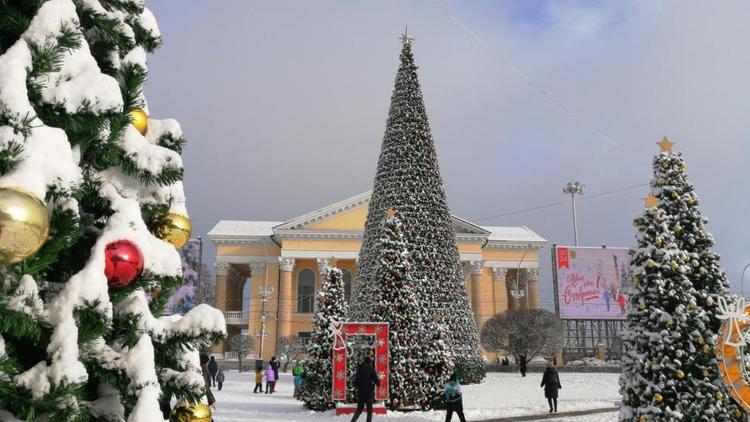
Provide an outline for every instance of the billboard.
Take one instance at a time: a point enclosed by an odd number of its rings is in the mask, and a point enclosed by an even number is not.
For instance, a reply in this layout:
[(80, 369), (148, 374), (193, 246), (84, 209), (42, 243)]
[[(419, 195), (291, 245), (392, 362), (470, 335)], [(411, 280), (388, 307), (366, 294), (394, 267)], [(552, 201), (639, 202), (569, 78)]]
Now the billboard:
[(627, 248), (577, 247), (555, 246), (552, 251), (554, 283), (557, 300), (556, 308), (561, 319), (624, 320), (628, 303), (626, 289), (629, 278), (629, 254)]
[(197, 293), (200, 270), (202, 249), (200, 239), (190, 239), (179, 251), (182, 261), (183, 279), (183, 283), (172, 295), (168, 301), (163, 313), (164, 315), (177, 314), (184, 315), (197, 304)]

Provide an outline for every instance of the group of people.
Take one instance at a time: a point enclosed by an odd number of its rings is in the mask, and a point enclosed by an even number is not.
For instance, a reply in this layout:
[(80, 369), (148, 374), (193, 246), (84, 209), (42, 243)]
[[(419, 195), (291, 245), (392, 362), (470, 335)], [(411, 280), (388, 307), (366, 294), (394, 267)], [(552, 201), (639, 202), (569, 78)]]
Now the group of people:
[[(366, 422), (372, 422), (374, 393), (376, 387), (380, 385), (380, 381), (371, 358), (366, 356), (358, 367), (355, 376), (355, 383), (358, 397), (357, 408), (350, 422), (356, 422), (362, 413), (366, 410)], [(205, 383), (205, 393), (209, 406), (214, 406), (215, 400), (210, 387), (217, 387), (220, 392), (226, 377), (213, 356), (200, 355), (201, 368)], [(463, 394), (458, 377), (453, 373), (444, 387), (444, 395), (447, 407), (445, 421), (450, 422), (454, 413), (458, 416), (460, 422), (466, 421), (463, 411)], [(558, 390), (562, 388), (558, 372), (552, 363), (548, 362), (542, 377), (540, 387), (544, 388), (545, 397), (548, 402), (550, 414), (557, 411)], [(263, 393), (262, 382), (266, 379), (265, 394), (274, 394), (280, 364), (276, 358), (272, 357), (264, 370), (260, 368), (256, 369), (254, 393)], [(304, 377), (304, 368), (301, 362), (296, 361), (292, 371), (295, 386), (294, 397), (299, 398), (302, 381)], [(169, 400), (160, 404), (167, 420), (170, 411)], [(521, 361), (523, 368), (521, 372), (525, 378), (526, 373), (525, 356)]]
[[(374, 391), (376, 386), (380, 386), (380, 381), (377, 375), (372, 360), (366, 356), (356, 371), (355, 377), (358, 399), (356, 410), (350, 422), (356, 422), (366, 408), (368, 422), (372, 421)], [(463, 394), (457, 374), (453, 373), (444, 387), (444, 395), (446, 402), (446, 422), (450, 422), (454, 413), (458, 416), (460, 422), (466, 422), (463, 410)], [(548, 362), (543, 374), (540, 387), (544, 388), (545, 397), (549, 405), (549, 413), (557, 412), (558, 390), (562, 388), (558, 372), (552, 363)]]

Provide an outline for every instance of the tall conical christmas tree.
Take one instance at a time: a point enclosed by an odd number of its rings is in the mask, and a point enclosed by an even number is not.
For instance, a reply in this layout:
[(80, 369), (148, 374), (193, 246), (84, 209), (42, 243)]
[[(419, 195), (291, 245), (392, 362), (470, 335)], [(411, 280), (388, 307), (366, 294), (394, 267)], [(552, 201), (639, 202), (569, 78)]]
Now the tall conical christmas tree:
[(478, 382), (483, 378), (484, 369), (475, 322), (468, 300), (464, 273), (461, 267), (451, 216), (449, 212), (430, 129), (411, 49), (411, 39), (404, 34), (398, 70), (366, 223), (350, 319), (363, 320), (371, 316), (376, 305), (371, 295), (379, 265), (378, 243), (383, 233), (382, 217), (387, 208), (397, 209), (409, 223), (404, 232), (404, 239), (410, 252), (413, 271), (412, 275), (419, 291), (418, 302), (423, 310), (422, 315), (430, 320), (435, 316), (442, 318), (449, 332), (449, 347), (455, 357), (454, 362), (464, 382)]
[[(138, 1), (31, 0), (0, 3), (0, 420), (69, 421), (107, 420), (154, 421), (163, 419), (158, 400), (170, 396), (197, 402), (206, 393), (197, 353), (224, 337), (225, 323), (221, 312), (202, 304), (184, 316), (159, 317), (172, 291), (182, 283), (180, 258), (177, 250), (190, 236), (182, 183), (182, 133), (176, 121), (150, 119), (141, 87), (147, 76), (146, 54), (160, 45), (160, 34), (153, 15)], [(158, 299), (146, 294), (160, 289)]]
[(728, 296), (728, 284), (712, 249), (713, 241), (704, 226), (705, 220), (697, 209), (697, 198), (685, 172), (686, 165), (680, 154), (671, 151), (671, 143), (665, 138), (660, 144), (662, 152), (653, 159), (654, 177), (644, 214), (633, 222), (638, 228), (638, 248), (632, 251), (628, 327), (625, 342), (624, 370), (620, 380), (623, 397), (620, 421), (650, 421), (699, 420), (710, 421), (735, 420), (741, 415), (728, 395), (719, 375), (715, 347), (720, 326), (718, 298)]
[[(423, 309), (420, 305), (411, 272), (410, 255), (403, 237), (404, 226), (398, 212), (394, 211), (384, 221), (384, 233), (379, 246), (380, 254), (380, 264), (376, 272), (375, 285), (372, 293), (376, 302), (375, 311), (370, 317), (371, 322), (389, 322), (390, 389), (388, 406), (393, 409), (416, 408), (428, 408), (442, 399), (442, 388), (453, 367), (450, 353), (444, 340), (445, 333), (440, 328), (426, 324)], [(420, 348), (412, 347), (417, 344), (423, 344)]]
[(316, 297), (317, 306), (313, 322), (313, 331), (307, 349), (307, 355), (305, 367), (305, 377), (303, 381), (301, 395), (306, 407), (312, 410), (327, 410), (335, 407), (332, 396), (333, 352), (334, 340), (330, 325), (334, 322), (343, 322), (346, 314), (346, 303), (344, 297), (344, 287), (342, 270), (334, 267), (326, 267), (321, 288)]

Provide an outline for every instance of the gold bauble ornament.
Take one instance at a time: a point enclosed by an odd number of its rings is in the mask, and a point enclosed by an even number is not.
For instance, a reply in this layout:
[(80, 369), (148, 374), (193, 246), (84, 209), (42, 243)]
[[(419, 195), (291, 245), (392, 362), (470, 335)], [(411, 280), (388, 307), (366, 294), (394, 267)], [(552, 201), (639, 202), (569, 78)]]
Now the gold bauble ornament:
[(645, 416), (641, 416), (639, 419), (639, 422), (647, 422), (647, 418)]
[(693, 310), (697, 309), (697, 304), (693, 302), (692, 301), (689, 305), (690, 309)]
[(706, 304), (709, 306), (713, 306), (714, 302), (712, 298), (710, 297), (709, 296), (706, 300)]
[(671, 193), (671, 197), (672, 199), (676, 199), (678, 196), (677, 192), (673, 191)]
[(669, 326), (673, 326), (675, 323), (676, 322), (672, 319), (669, 319), (667, 322), (667, 323)]
[[(706, 343), (703, 347), (704, 354), (705, 353), (709, 353), (711, 350), (710, 346), (707, 344)], [(707, 372), (704, 372), (704, 376), (707, 376), (706, 373)]]
[(685, 377), (685, 373), (681, 370), (678, 370), (676, 373), (677, 378), (679, 379), (683, 379)]
[(662, 402), (663, 398), (661, 394), (657, 393), (654, 396), (654, 400), (658, 403)]
[(722, 392), (717, 392), (716, 395), (716, 399), (719, 400), (723, 400), (724, 397)]
[(17, 263), (26, 259), (38, 251), (48, 238), (50, 221), (49, 214), (44, 203), (34, 196), (15, 188), (0, 188), (0, 266)]
[(677, 263), (673, 261), (671, 264), (671, 269), (676, 271), (677, 270), (679, 269), (679, 264), (677, 264)]
[(678, 235), (683, 231), (683, 229), (680, 225), (676, 226), (674, 230), (675, 234), (679, 234)]
[(140, 108), (134, 108), (129, 114), (131, 124), (142, 134), (140, 135), (145, 135), (148, 129), (148, 122), (149, 118), (147, 114)]
[(211, 422), (212, 418), (209, 406), (205, 404), (196, 404), (180, 403), (175, 406), (170, 415), (169, 422)]
[(701, 337), (699, 337), (697, 341), (699, 343), (697, 344), (703, 345), (705, 344), (705, 340)]
[(644, 310), (646, 309), (646, 304), (644, 303), (640, 303), (639, 305), (639, 309)]
[(182, 247), (189, 241), (191, 234), (191, 225), (188, 217), (174, 213), (169, 213), (159, 218), (160, 225), (156, 230), (155, 236), (167, 242), (171, 243), (174, 247), (178, 249)]

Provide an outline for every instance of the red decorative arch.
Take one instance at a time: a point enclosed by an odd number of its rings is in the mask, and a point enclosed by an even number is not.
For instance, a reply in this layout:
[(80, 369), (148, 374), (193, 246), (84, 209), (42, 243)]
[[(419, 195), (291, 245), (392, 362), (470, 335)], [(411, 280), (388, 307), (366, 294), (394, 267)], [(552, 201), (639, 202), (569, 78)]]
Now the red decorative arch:
[(333, 400), (346, 400), (346, 362), (347, 354), (346, 341), (349, 336), (362, 335), (375, 337), (375, 354), (374, 359), (376, 372), (380, 380), (380, 385), (375, 392), (375, 400), (382, 401), (388, 400), (389, 396), (389, 323), (360, 322), (341, 322), (330, 325), (334, 336), (333, 357)]

